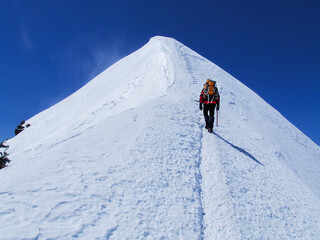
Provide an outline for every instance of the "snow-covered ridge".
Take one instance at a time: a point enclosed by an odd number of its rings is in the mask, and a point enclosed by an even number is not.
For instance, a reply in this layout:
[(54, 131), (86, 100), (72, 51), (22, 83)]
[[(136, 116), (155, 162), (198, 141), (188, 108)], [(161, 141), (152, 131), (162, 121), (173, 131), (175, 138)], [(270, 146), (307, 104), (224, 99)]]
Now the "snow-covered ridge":
[(162, 37), (153, 37), (145, 46), (116, 63), (100, 74), (83, 87), (62, 101), (50, 108), (38, 114), (27, 121), (34, 126), (33, 130), (38, 132), (32, 142), (39, 140), (43, 142), (42, 137), (49, 138), (55, 137), (58, 142), (60, 134), (75, 135), (87, 128), (93, 126), (103, 119), (110, 117), (135, 107), (150, 100), (166, 95), (168, 87), (174, 83), (174, 70), (169, 48), (166, 43), (168, 40)]
[[(69, 97), (27, 121), (32, 126), (8, 141), (11, 164), (0, 171), (0, 196), (2, 203), (0, 207), (0, 238), (7, 239), (230, 239), (320, 239), (320, 187), (320, 148), (255, 93), (222, 69), (174, 39), (154, 36), (145, 46), (116, 63)], [(219, 113), (219, 127), (215, 127), (214, 134), (208, 134), (203, 127), (203, 118), (197, 102), (203, 83), (208, 77), (216, 80), (221, 96), (221, 109)]]

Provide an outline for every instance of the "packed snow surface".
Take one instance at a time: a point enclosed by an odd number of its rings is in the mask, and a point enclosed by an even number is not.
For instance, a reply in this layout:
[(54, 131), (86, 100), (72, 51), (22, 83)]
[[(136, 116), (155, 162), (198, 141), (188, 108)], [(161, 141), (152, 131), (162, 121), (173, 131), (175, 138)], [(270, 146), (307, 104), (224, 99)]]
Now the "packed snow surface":
[[(320, 239), (320, 148), (252, 91), (220, 68), (174, 39), (155, 36), (143, 47), (110, 67), (68, 98), (28, 120), (31, 126), (15, 137), (7, 141), (10, 165), (0, 171), (0, 239), (255, 239)], [(216, 79), (221, 97), (221, 108), (219, 112), (219, 125), (211, 135), (204, 128), (204, 121), (197, 102), (203, 84), (207, 78)]]

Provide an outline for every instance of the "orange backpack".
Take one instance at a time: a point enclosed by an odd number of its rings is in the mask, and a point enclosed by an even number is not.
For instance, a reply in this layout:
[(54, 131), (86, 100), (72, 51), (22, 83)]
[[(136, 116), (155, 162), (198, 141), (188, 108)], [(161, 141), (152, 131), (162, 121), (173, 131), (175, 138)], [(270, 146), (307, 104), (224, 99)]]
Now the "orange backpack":
[(207, 79), (206, 83), (204, 85), (204, 95), (215, 95), (215, 86), (216, 82), (210, 79)]

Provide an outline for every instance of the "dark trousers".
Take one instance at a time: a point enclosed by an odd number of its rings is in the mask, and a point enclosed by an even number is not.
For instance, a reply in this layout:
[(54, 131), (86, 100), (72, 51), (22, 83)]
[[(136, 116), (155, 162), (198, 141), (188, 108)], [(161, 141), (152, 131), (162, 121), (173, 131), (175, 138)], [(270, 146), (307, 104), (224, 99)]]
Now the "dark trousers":
[(206, 123), (206, 128), (211, 128), (212, 130), (213, 126), (214, 120), (214, 115), (216, 104), (204, 104), (203, 112), (205, 121)]

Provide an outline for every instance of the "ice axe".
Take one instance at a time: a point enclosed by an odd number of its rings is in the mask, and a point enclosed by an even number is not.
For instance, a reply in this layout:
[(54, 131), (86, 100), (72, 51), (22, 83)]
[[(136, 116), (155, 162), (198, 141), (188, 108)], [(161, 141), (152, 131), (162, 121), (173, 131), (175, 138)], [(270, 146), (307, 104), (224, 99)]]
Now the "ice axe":
[(216, 110), (216, 125), (218, 128), (218, 110)]

